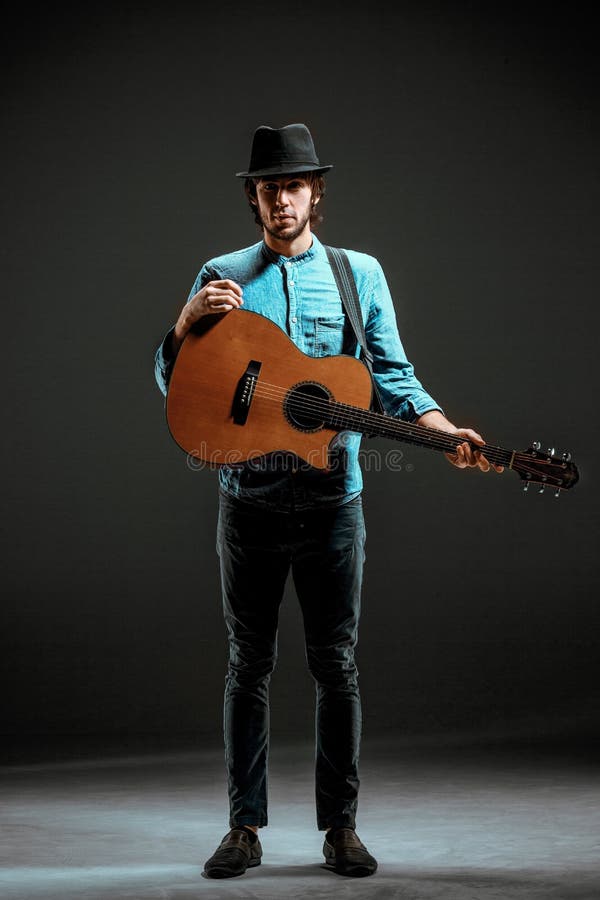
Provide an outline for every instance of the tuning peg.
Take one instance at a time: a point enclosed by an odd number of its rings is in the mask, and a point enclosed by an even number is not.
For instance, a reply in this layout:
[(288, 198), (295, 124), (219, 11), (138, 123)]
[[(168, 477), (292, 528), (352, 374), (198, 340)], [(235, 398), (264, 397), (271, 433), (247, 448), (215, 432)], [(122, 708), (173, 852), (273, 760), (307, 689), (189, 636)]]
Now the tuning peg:
[(554, 455), (555, 449), (554, 447), (547, 449), (548, 456), (551, 457)]
[(523, 487), (523, 492), (527, 492), (529, 487), (529, 483), (527, 482), (526, 481)]
[(554, 494), (554, 497), (557, 498), (560, 496), (560, 488), (557, 488)]
[(540, 450), (541, 446), (541, 443), (538, 441), (533, 441), (532, 444), (533, 449), (536, 450)]
[(572, 455), (570, 451), (565, 451), (562, 455), (562, 459), (566, 462), (570, 461), (572, 457)]
[(545, 490), (545, 485), (541, 485), (539, 489), (538, 493), (543, 494)]

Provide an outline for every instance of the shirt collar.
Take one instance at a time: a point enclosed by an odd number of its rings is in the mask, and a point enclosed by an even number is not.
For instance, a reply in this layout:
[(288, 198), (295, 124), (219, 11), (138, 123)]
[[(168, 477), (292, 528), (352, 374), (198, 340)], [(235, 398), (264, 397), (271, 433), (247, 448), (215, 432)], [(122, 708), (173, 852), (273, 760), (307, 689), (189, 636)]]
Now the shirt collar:
[(323, 246), (314, 233), (312, 235), (312, 244), (307, 250), (302, 253), (292, 257), (283, 256), (274, 252), (263, 240), (262, 245), (262, 252), (268, 261), (282, 268), (287, 263), (291, 263), (295, 265), (302, 265), (308, 262), (314, 258), (323, 254)]

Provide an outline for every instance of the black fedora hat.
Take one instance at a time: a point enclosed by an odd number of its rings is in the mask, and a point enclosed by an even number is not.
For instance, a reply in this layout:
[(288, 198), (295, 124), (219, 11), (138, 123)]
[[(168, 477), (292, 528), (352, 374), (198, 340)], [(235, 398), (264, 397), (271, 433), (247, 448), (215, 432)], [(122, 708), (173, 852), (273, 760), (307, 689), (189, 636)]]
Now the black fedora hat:
[(322, 173), (331, 169), (332, 165), (322, 166), (316, 154), (312, 137), (305, 124), (295, 123), (276, 129), (264, 125), (257, 128), (254, 134), (249, 167), (248, 171), (235, 173), (237, 177), (260, 177), (270, 175), (280, 175), (313, 171)]

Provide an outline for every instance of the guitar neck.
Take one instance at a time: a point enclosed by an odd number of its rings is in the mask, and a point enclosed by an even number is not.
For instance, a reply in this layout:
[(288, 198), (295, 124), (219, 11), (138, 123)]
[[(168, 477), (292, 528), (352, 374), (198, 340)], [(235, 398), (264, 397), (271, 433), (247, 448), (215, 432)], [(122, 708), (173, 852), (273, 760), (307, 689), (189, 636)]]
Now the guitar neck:
[[(465, 442), (465, 438), (443, 431), (407, 422), (389, 415), (378, 413), (331, 400), (328, 404), (327, 425), (337, 431), (348, 430), (358, 432), (370, 436), (376, 436), (401, 441), (421, 447), (430, 448), (443, 452), (454, 453), (458, 445)], [(475, 448), (481, 451), (490, 462), (505, 466), (510, 466), (515, 452), (485, 444), (480, 445), (469, 442)]]

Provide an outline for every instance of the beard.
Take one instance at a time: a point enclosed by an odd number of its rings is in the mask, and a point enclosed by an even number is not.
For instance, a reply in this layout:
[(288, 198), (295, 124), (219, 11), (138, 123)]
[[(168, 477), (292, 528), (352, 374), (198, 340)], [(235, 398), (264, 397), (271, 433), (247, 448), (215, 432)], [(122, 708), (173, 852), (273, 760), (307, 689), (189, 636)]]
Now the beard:
[(278, 224), (268, 224), (261, 220), (263, 227), (269, 235), (278, 240), (292, 241), (302, 234), (306, 227), (310, 219), (311, 213), (310, 209), (303, 217), (294, 221)]

